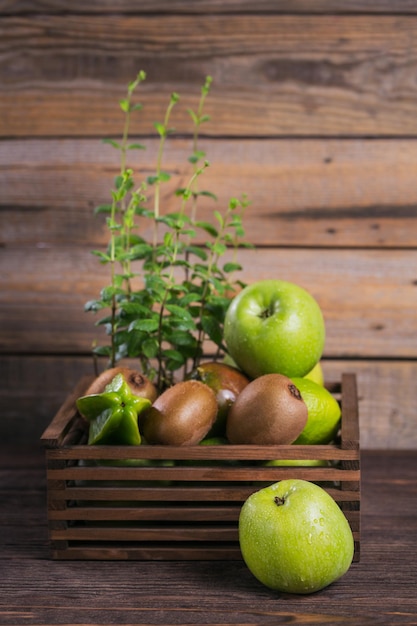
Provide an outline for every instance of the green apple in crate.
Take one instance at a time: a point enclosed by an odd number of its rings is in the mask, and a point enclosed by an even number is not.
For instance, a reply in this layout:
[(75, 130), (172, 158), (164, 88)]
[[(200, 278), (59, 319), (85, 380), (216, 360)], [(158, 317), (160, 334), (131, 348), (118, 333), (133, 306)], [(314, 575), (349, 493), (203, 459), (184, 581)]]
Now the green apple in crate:
[(228, 352), (239, 368), (252, 378), (271, 373), (279, 373), (291, 377), (302, 377), (309, 373), (318, 363), (322, 355), (325, 339), (325, 327), (323, 315), (318, 303), (305, 289), (291, 282), (280, 280), (262, 280), (247, 286), (233, 299), (226, 313), (224, 327), (224, 338)]
[(307, 594), (322, 589), (338, 579), (347, 572), (353, 559), (354, 551), (354, 542), (352, 532), (346, 517), (334, 499), (321, 487), (308, 481), (296, 479), (287, 479), (266, 487), (252, 494), (243, 505), (239, 519), (239, 540), (243, 558), (253, 575), (267, 587), (286, 593)]

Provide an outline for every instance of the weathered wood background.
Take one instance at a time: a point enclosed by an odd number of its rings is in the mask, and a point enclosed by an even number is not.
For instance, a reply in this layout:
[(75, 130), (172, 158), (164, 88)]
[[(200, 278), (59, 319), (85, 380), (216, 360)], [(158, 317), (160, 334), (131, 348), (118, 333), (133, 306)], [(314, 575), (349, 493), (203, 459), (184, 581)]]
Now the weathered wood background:
[[(242, 255), (246, 282), (275, 277), (297, 282), (316, 296), (327, 320), (327, 339), (323, 364), (326, 378), (339, 378), (341, 371), (356, 371), (359, 383), (362, 447), (367, 448), (417, 448), (417, 2), (410, 0), (294, 0), (290, 4), (277, 0), (146, 0), (92, 0), (88, 2), (55, 0), (0, 0), (0, 355), (1, 439), (26, 442), (37, 438), (80, 375), (92, 371), (91, 346), (96, 337), (94, 317), (83, 312), (84, 301), (96, 296), (107, 280), (107, 272), (89, 252), (107, 242), (103, 221), (93, 215), (94, 206), (107, 201), (118, 165), (116, 151), (100, 142), (103, 137), (119, 137), (123, 121), (117, 103), (140, 68), (148, 73), (139, 95), (144, 107), (134, 131), (149, 147), (137, 166), (146, 171), (154, 161), (157, 143), (152, 133), (152, 123), (162, 118), (170, 92), (177, 91), (182, 95), (174, 119), (178, 134), (169, 140), (164, 167), (172, 173), (172, 186), (184, 183), (190, 142), (187, 106), (194, 106), (207, 73), (215, 79), (206, 108), (212, 119), (204, 128), (204, 147), (211, 164), (204, 185), (217, 193), (221, 207), (232, 197), (247, 191), (252, 203), (245, 222), (249, 238), (258, 248)], [(213, 205), (203, 204), (207, 217)]]

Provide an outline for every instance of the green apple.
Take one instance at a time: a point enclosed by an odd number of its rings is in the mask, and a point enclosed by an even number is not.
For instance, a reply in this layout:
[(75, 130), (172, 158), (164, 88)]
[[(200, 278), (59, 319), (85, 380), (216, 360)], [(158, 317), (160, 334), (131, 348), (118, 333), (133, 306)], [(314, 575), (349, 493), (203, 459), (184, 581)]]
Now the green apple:
[(309, 373), (319, 361), (323, 351), (325, 339), (325, 326), (322, 311), (313, 296), (300, 286), (290, 282), (279, 280), (262, 280), (247, 286), (232, 300), (225, 317), (224, 338), (228, 352), (239, 368), (252, 379), (268, 373), (278, 373), (291, 377), (302, 377)]
[(301, 594), (307, 594), (320, 590), (338, 579), (347, 572), (352, 562), (354, 551), (354, 542), (352, 532), (346, 517), (334, 499), (320, 486), (305, 480), (290, 479), (278, 482), (253, 493), (246, 501), (241, 510), (239, 520), (239, 540), (243, 559), (254, 576), (267, 587), (283, 592)]

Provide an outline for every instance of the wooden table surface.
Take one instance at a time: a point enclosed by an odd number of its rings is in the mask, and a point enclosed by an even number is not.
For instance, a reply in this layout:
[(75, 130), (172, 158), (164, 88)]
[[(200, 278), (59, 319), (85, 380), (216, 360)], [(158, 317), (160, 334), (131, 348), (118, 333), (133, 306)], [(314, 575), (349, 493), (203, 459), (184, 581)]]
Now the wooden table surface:
[(0, 533), (0, 625), (71, 624), (271, 624), (286, 623), (321, 624), (417, 624), (417, 451), (367, 451), (362, 453), (362, 542), (360, 563), (354, 564), (343, 578), (326, 589), (307, 597), (276, 593), (265, 588), (253, 578), (243, 562), (94, 562), (50, 561), (47, 535), (45, 473), (42, 449), (0, 449), (0, 500), (1, 504)]

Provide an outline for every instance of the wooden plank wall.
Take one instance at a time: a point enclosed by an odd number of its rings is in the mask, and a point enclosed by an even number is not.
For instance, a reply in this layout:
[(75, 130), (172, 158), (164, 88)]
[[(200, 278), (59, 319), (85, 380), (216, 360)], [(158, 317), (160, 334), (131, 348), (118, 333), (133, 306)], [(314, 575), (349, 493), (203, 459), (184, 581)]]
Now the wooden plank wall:
[[(327, 378), (339, 378), (341, 371), (356, 371), (359, 380), (362, 447), (367, 448), (417, 448), (417, 74), (417, 3), (410, 0), (294, 0), (290, 3), (279, 0), (141, 0), (72, 0), (0, 0), (0, 383), (2, 439), (27, 443), (37, 439), (79, 376), (92, 370), (91, 346), (96, 336), (93, 317), (82, 310), (85, 301), (96, 295), (108, 276), (89, 252), (107, 242), (103, 221), (93, 215), (94, 206), (107, 201), (118, 165), (116, 152), (101, 143), (101, 137), (120, 137), (122, 120), (117, 103), (140, 68), (149, 76), (139, 94), (144, 107), (134, 132), (149, 145), (145, 159), (137, 166), (146, 171), (157, 152), (151, 125), (162, 117), (169, 94), (175, 90), (181, 94), (174, 125), (179, 133), (168, 142), (165, 165), (172, 175), (172, 185), (181, 185), (187, 177), (186, 158), (190, 151), (189, 125), (185, 107), (195, 105), (206, 74), (215, 79), (206, 108), (212, 119), (205, 127), (204, 147), (211, 164), (204, 184), (218, 195), (221, 207), (231, 197), (247, 191), (252, 203), (246, 219), (247, 234), (256, 247), (242, 256), (247, 282), (274, 277), (298, 282), (318, 298), (327, 322), (327, 339), (323, 367)], [(202, 209), (208, 218), (213, 204), (205, 203)]]

